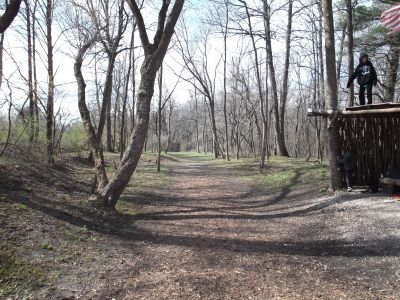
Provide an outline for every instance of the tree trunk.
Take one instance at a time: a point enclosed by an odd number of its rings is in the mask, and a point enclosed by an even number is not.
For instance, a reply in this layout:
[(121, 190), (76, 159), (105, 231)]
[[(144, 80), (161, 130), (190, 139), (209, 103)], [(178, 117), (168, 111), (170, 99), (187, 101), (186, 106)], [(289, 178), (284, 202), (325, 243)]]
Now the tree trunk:
[(6, 0), (6, 9), (4, 13), (0, 18), (0, 33), (4, 33), (4, 32), (11, 24), (17, 15), (19, 11), (22, 0), (11, 0), (8, 4)]
[(37, 142), (39, 137), (39, 109), (38, 100), (39, 102), (38, 93), (38, 82), (37, 78), (36, 47), (36, 14), (38, 2), (37, 0), (34, 2), (34, 6), (32, 18), (32, 52), (33, 74), (33, 93), (34, 115), (34, 120), (35, 128), (34, 141)]
[(342, 32), (340, 42), (337, 66), (337, 76), (338, 86), (340, 83), (341, 78), (342, 62), (343, 64), (344, 49), (346, 34), (347, 26), (347, 21), (343, 26), (341, 30)]
[(132, 103), (131, 126), (131, 130), (130, 132), (132, 133), (135, 126), (135, 118), (136, 100), (136, 62), (135, 51), (133, 51), (132, 56)]
[(182, 10), (185, 0), (176, 0), (170, 14), (167, 19), (167, 12), (170, 1), (164, 0), (159, 14), (157, 30), (154, 37), (154, 43), (150, 44), (142, 15), (135, 0), (127, 0), (129, 4), (137, 22), (139, 31), (139, 35), (143, 46), (145, 55), (141, 69), (141, 81), (138, 94), (137, 117), (137, 123), (132, 133), (130, 142), (116, 171), (105, 188), (96, 190), (96, 198), (99, 203), (107, 207), (114, 208), (121, 194), (130, 181), (131, 177), (137, 166), (140, 157), (142, 153), (148, 130), (151, 101), (154, 93), (154, 85), (157, 72), (161, 65), (169, 46), (178, 19)]
[(165, 154), (167, 154), (169, 150), (170, 144), (171, 128), (171, 120), (173, 109), (172, 103), (170, 101), (170, 108), (168, 118), (167, 136), (167, 144), (165, 148)]
[[(6, 140), (2, 149), (0, 152), (0, 158), (4, 153), (9, 144), (11, 134), (12, 124), (11, 118), (12, 100), (10, 96), (8, 111), (8, 115), (7, 113), (8, 119), (8, 127)], [(10, 94), (12, 93), (10, 89)], [(4, 33), (1, 34), (4, 35)]]
[(283, 80), (282, 87), (281, 99), (280, 104), (280, 117), (279, 136), (277, 136), (279, 151), (280, 155), (285, 156), (289, 156), (286, 145), (285, 138), (285, 124), (286, 106), (288, 94), (288, 88), (289, 90), (288, 82), (290, 62), (291, 41), (292, 29), (293, 5), (293, 0), (289, 0), (288, 7), (288, 20), (286, 34), (286, 47), (285, 60)]
[(3, 62), (4, 44), (4, 33), (1, 33), (0, 36), (0, 88), (1, 88), (3, 80)]
[(96, 132), (91, 119), (90, 112), (87, 106), (86, 101), (86, 84), (81, 71), (84, 53), (91, 47), (95, 40), (92, 40), (87, 43), (79, 50), (77, 55), (75, 59), (74, 68), (74, 74), (77, 81), (78, 87), (78, 105), (83, 124), (87, 135), (90, 148), (92, 154), (95, 162), (95, 166), (97, 178), (97, 184), (98, 188), (104, 188), (108, 182), (105, 166), (101, 141), (96, 135)]
[(196, 87), (194, 93), (195, 116), (195, 120), (196, 138), (196, 149), (199, 154), (200, 152), (200, 148), (199, 131), (199, 122), (198, 105), (198, 100), (197, 91)]
[[(335, 46), (334, 27), (332, 5), (332, 0), (323, 0), (323, 11), (324, 23), (325, 39), (326, 61), (327, 85), (327, 92), (326, 96), (327, 100), (327, 109), (333, 110), (337, 110), (338, 106), (338, 91), (336, 77), (336, 67)], [(338, 151), (338, 137), (339, 135), (337, 118), (334, 116), (329, 118), (328, 134), (329, 156), (331, 175), (331, 187), (333, 191), (339, 190), (341, 187), (340, 175), (338, 171), (337, 159)]]
[(135, 28), (135, 24), (132, 30), (129, 58), (128, 67), (128, 68), (126, 77), (122, 107), (121, 121), (120, 140), (120, 158), (122, 159), (123, 154), (125, 150), (127, 128), (126, 119), (126, 111), (128, 94), (130, 78), (131, 73), (132, 69), (132, 64), (134, 56), (134, 42)]
[(150, 59), (148, 57), (143, 63), (141, 70), (142, 79), (139, 88), (137, 114), (137, 123), (131, 136), (131, 140), (124, 154), (118, 169), (105, 188), (98, 190), (97, 198), (102, 205), (114, 208), (119, 198), (129, 181), (136, 167), (143, 150), (143, 148), (147, 135), (149, 120), (149, 116), (151, 100), (154, 92), (155, 75), (154, 70), (150, 73), (147, 69), (150, 63)]
[(158, 80), (159, 88), (158, 110), (157, 125), (158, 123), (157, 129), (158, 127), (157, 134), (157, 172), (161, 172), (161, 146), (162, 122), (162, 100), (163, 92), (162, 94), (163, 80), (163, 69), (162, 64), (159, 71), (159, 82)]
[(400, 43), (399, 32), (394, 37), (390, 39), (390, 48), (388, 58), (386, 74), (386, 78), (384, 94), (384, 98), (386, 102), (393, 102), (395, 94), (395, 88), (397, 81), (399, 64), (400, 48)]
[[(349, 77), (353, 74), (354, 70), (354, 35), (353, 30), (354, 32), (353, 17), (353, 9), (352, 0), (346, 0), (347, 9), (348, 41), (348, 75)], [(354, 106), (354, 85), (352, 85), (349, 90), (347, 105), (348, 106)]]
[(285, 137), (282, 135), (281, 128), (278, 93), (277, 86), (275, 68), (273, 61), (272, 45), (271, 40), (270, 15), (270, 8), (266, 0), (264, 0), (264, 18), (265, 34), (266, 42), (267, 60), (269, 68), (269, 77), (270, 77), (273, 106), (275, 114), (275, 128), (279, 154), (283, 156), (288, 156), (286, 146), (284, 141)]
[(260, 106), (260, 112), (262, 120), (261, 142), (260, 153), (260, 167), (262, 170), (265, 166), (266, 149), (267, 117), (265, 114), (264, 105), (264, 100), (262, 88), (261, 75), (258, 56), (258, 51), (256, 46), (256, 42), (254, 37), (250, 14), (247, 5), (245, 1), (240, 1), (245, 7), (249, 30), (251, 40), (255, 57), (256, 74), (257, 80), (258, 94)]
[(48, 164), (53, 165), (54, 163), (54, 151), (53, 138), (54, 134), (53, 130), (54, 100), (54, 76), (53, 55), (52, 32), (53, 3), (53, 0), (47, 0), (46, 15), (47, 37), (47, 54), (48, 84), (47, 107), (47, 117), (46, 115), (47, 123), (46, 127), (47, 145), (47, 160)]
[(30, 143), (33, 143), (35, 136), (35, 115), (33, 83), (33, 75), (32, 52), (32, 48), (31, 17), (31, 13), (30, 6), (27, 0), (25, 0), (26, 12), (26, 18), (27, 40), (27, 45), (28, 67), (28, 88), (29, 110), (29, 139)]
[(319, 70), (319, 81), (318, 90), (319, 94), (317, 100), (318, 103), (320, 108), (326, 108), (324, 99), (322, 104), (320, 99), (325, 97), (325, 66), (324, 62), (323, 41), (323, 29), (324, 31), (323, 22), (323, 12), (322, 1), (318, 1), (318, 7), (320, 15), (319, 21), (318, 38), (318, 42), (317, 46), (318, 50)]
[[(115, 63), (115, 53), (110, 53), (109, 56), (108, 66), (107, 70), (106, 79), (104, 87), (103, 99), (103, 103), (107, 103), (106, 108), (106, 147), (107, 151), (112, 152), (113, 152), (112, 141), (112, 132), (111, 109), (111, 104), (113, 80), (113, 75)], [(98, 137), (101, 139), (101, 136)]]
[(208, 105), (210, 105), (210, 109), (211, 127), (213, 135), (213, 144), (214, 156), (217, 160), (220, 156), (219, 149), (218, 132), (216, 124), (215, 113), (215, 103), (213, 99), (212, 102)]
[(229, 141), (228, 128), (227, 107), (227, 36), (228, 32), (229, 14), (228, 3), (226, 0), (224, 4), (225, 6), (225, 23), (223, 36), (224, 44), (224, 72), (223, 76), (224, 94), (223, 111), (224, 115), (225, 130), (226, 148), (226, 158), (229, 162), (230, 161), (229, 152)]

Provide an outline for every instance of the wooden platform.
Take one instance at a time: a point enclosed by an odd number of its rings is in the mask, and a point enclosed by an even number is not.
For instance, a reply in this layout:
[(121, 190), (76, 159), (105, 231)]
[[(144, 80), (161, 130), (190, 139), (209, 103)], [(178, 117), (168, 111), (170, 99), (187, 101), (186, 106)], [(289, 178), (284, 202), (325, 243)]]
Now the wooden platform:
[[(352, 107), (342, 110), (332, 110), (308, 109), (308, 116), (330, 118), (330, 120), (336, 120), (338, 129), (338, 148), (343, 152), (349, 150), (355, 153), (354, 158), (354, 163), (357, 167), (354, 173), (354, 184), (361, 186), (379, 185), (380, 177), (392, 178), (389, 173), (391, 169), (400, 169), (400, 104), (396, 103), (384, 103), (371, 105)], [(388, 183), (394, 183), (394, 180), (384, 179)]]
[(388, 103), (370, 104), (362, 106), (358, 106), (346, 107), (345, 111), (358, 111), (376, 109), (385, 109), (396, 108), (400, 108), (400, 103), (391, 103), (392, 102)]
[(379, 104), (373, 104), (369, 105), (348, 107), (344, 110), (336, 110), (314, 109), (308, 109), (307, 116), (311, 116), (316, 117), (314, 116), (328, 117), (332, 116), (345, 117), (365, 116), (396, 115), (400, 115), (400, 103), (381, 103)]

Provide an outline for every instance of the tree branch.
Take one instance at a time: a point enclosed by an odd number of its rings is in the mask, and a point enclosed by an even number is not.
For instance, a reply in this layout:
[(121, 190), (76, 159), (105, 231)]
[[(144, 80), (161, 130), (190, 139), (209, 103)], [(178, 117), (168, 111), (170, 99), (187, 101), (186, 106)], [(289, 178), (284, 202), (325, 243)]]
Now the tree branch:
[(146, 53), (150, 52), (150, 43), (148, 37), (147, 32), (143, 18), (143, 17), (139, 8), (136, 2), (136, 0), (126, 0), (132, 11), (135, 17), (139, 32), (140, 39), (145, 52)]
[(154, 39), (154, 44), (155, 48), (157, 48), (159, 44), (164, 31), (165, 22), (167, 15), (168, 9), (170, 2), (170, 0), (163, 0), (163, 4), (161, 8), (159, 13), (157, 29)]
[(11, 24), (17, 15), (19, 11), (22, 0), (11, 0), (9, 4), (7, 6), (5, 12), (0, 18), (0, 33), (3, 33)]

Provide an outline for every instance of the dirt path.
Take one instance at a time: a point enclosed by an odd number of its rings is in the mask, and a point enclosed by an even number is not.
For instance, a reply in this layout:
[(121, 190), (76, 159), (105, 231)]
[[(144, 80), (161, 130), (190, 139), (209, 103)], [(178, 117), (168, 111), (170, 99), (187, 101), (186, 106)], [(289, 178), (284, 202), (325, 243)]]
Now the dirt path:
[(280, 193), (269, 195), (258, 195), (244, 182), (234, 176), (228, 169), (208, 163), (183, 162), (172, 169), (173, 184), (158, 192), (153, 201), (142, 203), (152, 219), (136, 221), (139, 231), (148, 233), (148, 239), (143, 241), (145, 245), (138, 256), (140, 260), (138, 273), (127, 281), (125, 287), (126, 297), (149, 299), (266, 299), (277, 298), (290, 299), (309, 298), (336, 299), (340, 298), (357, 299), (400, 298), (400, 225), (399, 221), (400, 205), (392, 201), (360, 195), (310, 199), (310, 191), (292, 191), (284, 189)]
[[(287, 186), (277, 193), (266, 195), (252, 189), (246, 181), (234, 174), (227, 166), (213, 163), (183, 160), (172, 164), (169, 174), (170, 185), (140, 194), (132, 191), (125, 194), (125, 201), (131, 201), (140, 208), (141, 213), (134, 217), (127, 215), (113, 219), (95, 218), (85, 219), (91, 211), (81, 211), (82, 194), (68, 190), (64, 198), (59, 194), (50, 194), (46, 197), (10, 192), (6, 197), (25, 202), (16, 213), (6, 216), (8, 202), (1, 202), (5, 213), (0, 216), (6, 232), (2, 239), (17, 245), (19, 250), (27, 251), (31, 262), (48, 266), (53, 283), (32, 296), (37, 299), (291, 299), (400, 299), (400, 204), (392, 199), (364, 194), (343, 195), (322, 198), (310, 187), (292, 190)], [(55, 248), (50, 251), (37, 249), (37, 242), (48, 241)]]

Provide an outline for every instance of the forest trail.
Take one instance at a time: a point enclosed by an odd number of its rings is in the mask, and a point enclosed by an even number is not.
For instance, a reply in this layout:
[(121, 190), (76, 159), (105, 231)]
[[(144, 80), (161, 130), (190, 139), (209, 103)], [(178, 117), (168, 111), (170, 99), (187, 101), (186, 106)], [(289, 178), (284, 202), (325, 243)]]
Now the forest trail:
[[(100, 216), (86, 217), (92, 213), (81, 208), (70, 210), (82, 198), (68, 190), (69, 199), (61, 198), (60, 202), (48, 204), (55, 199), (53, 194), (47, 198), (29, 199), (25, 193), (16, 198), (27, 197), (17, 208), (18, 213), (2, 219), (8, 230), (5, 236), (9, 242), (19, 245), (18, 251), (25, 251), (31, 262), (39, 262), (51, 276), (50, 286), (41, 287), (35, 295), (38, 299), (45, 295), (50, 299), (334, 299), (399, 299), (400, 293), (400, 205), (393, 199), (365, 194), (341, 194), (333, 197), (319, 196), (318, 187), (296, 185), (304, 175), (297, 169), (282, 188), (267, 193), (257, 189), (238, 169), (222, 161), (203, 161), (201, 157), (181, 158), (172, 155), (168, 167), (166, 184), (140, 191), (130, 188), (124, 195), (122, 213), (130, 202), (137, 210), (135, 214), (125, 212), (114, 217)], [(37, 242), (49, 241), (47, 246), (38, 249)]]
[[(336, 299), (340, 298), (357, 299), (398, 298), (400, 294), (399, 259), (400, 242), (398, 214), (400, 207), (397, 203), (385, 203), (372, 197), (365, 199), (366, 195), (343, 196), (318, 198), (310, 189), (291, 190), (292, 182), (278, 192), (267, 195), (254, 189), (228, 166), (207, 162), (184, 160), (175, 165), (169, 172), (172, 177), (172, 183), (154, 195), (154, 202), (143, 203), (146, 210), (153, 216), (153, 220), (136, 221), (139, 231), (148, 232), (150, 237), (141, 255), (142, 269), (133, 280), (132, 295), (146, 299), (262, 299), (281, 298), (288, 299), (311, 298)], [(381, 236), (386, 226), (392, 227), (390, 237)], [(301, 173), (291, 179), (296, 181)]]

